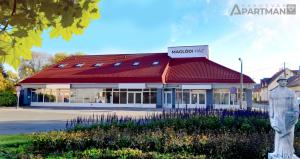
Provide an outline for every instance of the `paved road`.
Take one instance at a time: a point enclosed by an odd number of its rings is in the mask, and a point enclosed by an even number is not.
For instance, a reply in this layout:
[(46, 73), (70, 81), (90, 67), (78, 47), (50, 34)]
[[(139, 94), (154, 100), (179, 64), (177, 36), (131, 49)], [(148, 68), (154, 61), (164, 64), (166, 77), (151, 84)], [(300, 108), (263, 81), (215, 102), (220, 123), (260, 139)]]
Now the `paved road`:
[(139, 117), (159, 111), (155, 110), (144, 110), (138, 109), (134, 110), (130, 109), (87, 109), (69, 109), (71, 108), (66, 109), (60, 108), (62, 109), (46, 108), (22, 108), (18, 109), (12, 108), (0, 108), (0, 134), (10, 134), (29, 133), (43, 131), (60, 130), (65, 128), (66, 121), (75, 118), (79, 116), (89, 116), (95, 114), (95, 115), (99, 114), (115, 114), (119, 116), (126, 116)]

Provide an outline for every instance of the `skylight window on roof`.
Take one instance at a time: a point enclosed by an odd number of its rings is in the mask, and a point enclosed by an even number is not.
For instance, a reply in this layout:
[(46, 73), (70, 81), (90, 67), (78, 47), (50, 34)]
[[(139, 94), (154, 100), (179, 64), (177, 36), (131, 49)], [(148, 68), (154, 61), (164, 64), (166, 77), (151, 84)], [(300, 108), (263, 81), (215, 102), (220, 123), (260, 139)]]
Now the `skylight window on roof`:
[(140, 62), (135, 62), (131, 65), (136, 66), (140, 65)]
[(121, 62), (118, 62), (113, 65), (116, 67), (117, 67), (121, 65)]
[(67, 64), (59, 64), (58, 67), (60, 68), (64, 68)]
[(159, 63), (159, 61), (155, 61), (151, 64), (154, 65), (158, 65)]
[(74, 65), (77, 67), (81, 67), (85, 64), (82, 63), (79, 63), (79, 64)]
[(100, 63), (97, 63), (93, 66), (98, 67), (100, 67), (104, 64)]

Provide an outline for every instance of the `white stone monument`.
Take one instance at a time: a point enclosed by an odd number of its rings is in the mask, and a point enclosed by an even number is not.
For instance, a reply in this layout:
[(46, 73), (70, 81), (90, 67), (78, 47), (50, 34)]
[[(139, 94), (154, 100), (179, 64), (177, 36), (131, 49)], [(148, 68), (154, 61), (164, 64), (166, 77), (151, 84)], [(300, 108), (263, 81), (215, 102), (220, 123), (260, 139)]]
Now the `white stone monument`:
[(274, 152), (268, 154), (268, 159), (299, 159), (294, 153), (294, 149), (293, 145), (294, 141), (294, 127), (298, 120), (299, 114), (299, 106), (298, 106), (295, 94), (293, 91), (286, 87), (287, 85), (287, 79), (283, 77), (279, 77), (277, 81), (280, 85), (273, 90), (272, 89), (270, 96), (269, 114), (271, 125), (275, 132)]

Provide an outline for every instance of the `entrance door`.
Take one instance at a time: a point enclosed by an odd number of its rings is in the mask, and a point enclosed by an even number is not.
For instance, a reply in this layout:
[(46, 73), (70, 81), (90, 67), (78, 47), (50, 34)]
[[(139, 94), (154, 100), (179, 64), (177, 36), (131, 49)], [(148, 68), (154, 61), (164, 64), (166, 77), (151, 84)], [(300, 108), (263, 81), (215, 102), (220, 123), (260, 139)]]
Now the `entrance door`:
[(164, 92), (164, 107), (168, 108), (172, 108), (172, 92)]
[(141, 104), (142, 102), (142, 93), (140, 92), (128, 92), (128, 104)]
[(199, 107), (199, 106), (202, 107), (204, 106), (205, 107), (206, 102), (206, 98), (205, 100), (206, 96), (205, 93), (199, 92), (201, 93), (197, 92), (192, 92), (191, 95), (191, 104), (193, 104), (196, 108), (196, 106)]

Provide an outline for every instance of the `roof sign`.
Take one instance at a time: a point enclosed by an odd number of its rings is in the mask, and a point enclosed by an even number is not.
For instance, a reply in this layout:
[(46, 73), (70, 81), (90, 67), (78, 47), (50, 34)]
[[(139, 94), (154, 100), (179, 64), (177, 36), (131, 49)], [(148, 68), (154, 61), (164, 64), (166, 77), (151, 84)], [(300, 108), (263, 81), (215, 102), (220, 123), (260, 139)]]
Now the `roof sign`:
[(168, 56), (172, 58), (181, 58), (198, 57), (204, 57), (209, 58), (209, 52), (208, 45), (199, 45), (195, 46), (184, 46), (172, 47), (168, 47)]

